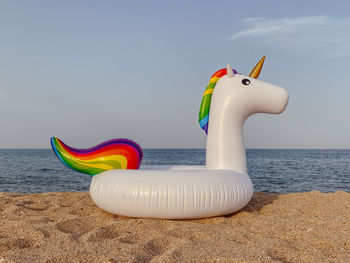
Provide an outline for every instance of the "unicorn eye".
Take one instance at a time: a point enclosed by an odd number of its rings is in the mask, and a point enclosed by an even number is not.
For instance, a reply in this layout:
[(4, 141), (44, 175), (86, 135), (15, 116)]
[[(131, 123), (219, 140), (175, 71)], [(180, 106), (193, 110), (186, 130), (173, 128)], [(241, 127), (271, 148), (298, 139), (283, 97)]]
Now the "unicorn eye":
[(242, 82), (242, 84), (247, 85), (251, 84), (250, 83), (250, 80), (248, 79), (243, 79)]

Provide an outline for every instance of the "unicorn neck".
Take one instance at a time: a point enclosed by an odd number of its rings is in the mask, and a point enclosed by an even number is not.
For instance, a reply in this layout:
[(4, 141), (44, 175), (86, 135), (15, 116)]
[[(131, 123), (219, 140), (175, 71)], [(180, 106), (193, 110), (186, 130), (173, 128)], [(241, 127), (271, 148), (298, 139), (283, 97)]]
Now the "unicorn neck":
[(233, 112), (230, 106), (224, 103), (218, 103), (220, 104), (212, 105), (210, 112), (209, 129), (207, 138), (206, 161), (206, 167), (209, 169), (225, 169), (234, 170), (238, 172), (247, 174), (246, 155), (243, 136), (243, 126), (245, 121), (244, 117), (231, 113)]

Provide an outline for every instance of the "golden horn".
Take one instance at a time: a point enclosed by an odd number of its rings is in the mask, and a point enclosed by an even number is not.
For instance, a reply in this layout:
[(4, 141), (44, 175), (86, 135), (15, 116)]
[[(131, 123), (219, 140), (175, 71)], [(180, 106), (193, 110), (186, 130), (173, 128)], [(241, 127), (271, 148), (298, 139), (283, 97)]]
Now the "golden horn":
[(254, 78), (257, 79), (260, 74), (262, 68), (264, 63), (265, 57), (264, 55), (261, 60), (258, 62), (249, 75), (249, 76)]

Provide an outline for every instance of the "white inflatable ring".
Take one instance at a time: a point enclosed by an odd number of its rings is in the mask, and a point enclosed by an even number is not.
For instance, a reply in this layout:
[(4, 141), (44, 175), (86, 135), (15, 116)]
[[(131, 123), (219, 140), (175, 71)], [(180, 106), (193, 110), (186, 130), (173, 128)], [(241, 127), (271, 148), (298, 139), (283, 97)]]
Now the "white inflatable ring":
[(100, 208), (110, 213), (135, 217), (160, 218), (171, 218), (176, 219), (199, 218), (230, 214), (244, 207), (249, 201), (253, 193), (253, 185), (248, 175), (229, 170), (212, 170), (197, 166), (147, 166), (139, 170), (112, 170), (104, 172), (93, 177), (90, 188), (90, 193), (93, 200)]

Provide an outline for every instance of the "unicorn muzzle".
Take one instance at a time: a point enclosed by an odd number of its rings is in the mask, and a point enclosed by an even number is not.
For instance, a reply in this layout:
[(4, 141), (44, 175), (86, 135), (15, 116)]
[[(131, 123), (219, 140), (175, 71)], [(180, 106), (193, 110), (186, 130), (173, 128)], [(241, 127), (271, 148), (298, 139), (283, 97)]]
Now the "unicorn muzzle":
[(276, 87), (274, 102), (271, 106), (273, 107), (273, 109), (271, 113), (275, 114), (279, 114), (283, 112), (286, 108), (288, 104), (289, 99), (289, 95), (287, 91), (284, 88), (280, 87)]

